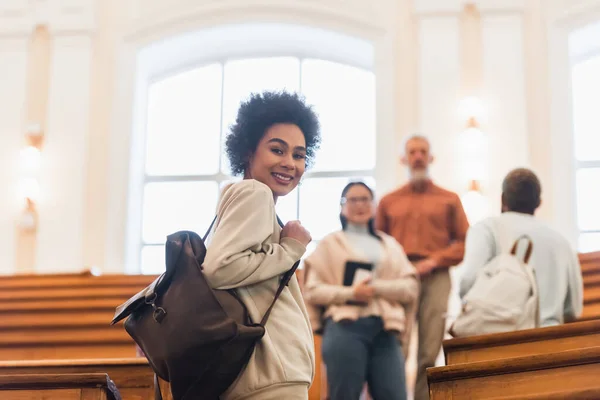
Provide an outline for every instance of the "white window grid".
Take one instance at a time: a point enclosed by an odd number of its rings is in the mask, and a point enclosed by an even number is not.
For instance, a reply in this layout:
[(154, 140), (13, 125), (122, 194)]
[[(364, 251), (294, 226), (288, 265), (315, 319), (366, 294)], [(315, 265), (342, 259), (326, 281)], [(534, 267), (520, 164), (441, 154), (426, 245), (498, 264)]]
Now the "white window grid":
[[(593, 58), (600, 56), (600, 48), (597, 48), (570, 58), (571, 67), (577, 64), (585, 62)], [(588, 169), (593, 169), (600, 168), (600, 160), (590, 160), (582, 161), (575, 159), (575, 177), (579, 170)], [(577, 226), (578, 234), (578, 238), (585, 234), (592, 234), (596, 233), (600, 234), (600, 229), (582, 229)], [(578, 214), (579, 212), (576, 207), (575, 218), (577, 221)], [(576, 202), (578, 200), (576, 194)]]
[[(220, 118), (221, 124), (219, 135), (219, 142), (221, 146), (219, 154), (219, 172), (214, 174), (182, 175), (150, 175), (145, 172), (145, 167), (142, 183), (142, 189), (147, 183), (178, 182), (216, 182), (220, 189), (223, 184), (233, 181), (236, 177), (222, 172), (224, 152), (224, 138), (227, 128), (223, 126), (223, 111), (225, 75), (224, 72), (221, 76), (221, 114)], [(303, 60), (316, 58), (302, 55), (282, 54), (270, 54), (268, 55), (255, 55), (242, 58), (234, 57), (211, 60), (207, 62), (182, 67), (164, 74), (155, 75), (148, 82), (148, 86), (174, 75), (208, 65), (219, 63), (223, 69), (227, 62), (244, 59), (259, 58), (292, 57), (299, 59), (299, 92), (302, 93), (302, 70)], [(358, 177), (364, 178), (369, 177), (375, 178), (375, 167), (369, 169), (316, 171), (307, 170), (303, 177), (304, 180), (315, 178), (345, 178), (352, 179)], [(144, 217), (142, 213), (137, 229), (139, 240), (137, 251), (138, 269), (141, 269), (141, 255), (143, 247), (164, 246), (165, 242), (144, 242), (142, 233)], [(296, 217), (300, 215), (301, 195), (301, 187), (295, 192), (296, 198)], [(344, 64), (365, 70), (363, 66), (348, 63)], [(141, 162), (145, 166), (145, 150)], [(140, 208), (144, 201), (143, 194), (140, 200)], [(319, 240), (315, 240), (312, 244), (316, 245)], [(205, 230), (209, 226), (200, 228)], [(204, 231), (198, 233), (204, 235)]]
[[(575, 166), (575, 173), (577, 174), (578, 171), (585, 169), (599, 169), (600, 167), (600, 160), (595, 160), (591, 161), (576, 161)], [(586, 229), (582, 229), (578, 228), (579, 235), (593, 233), (599, 233), (600, 235), (600, 229), (592, 229), (594, 230)], [(600, 181), (598, 184), (600, 185)]]

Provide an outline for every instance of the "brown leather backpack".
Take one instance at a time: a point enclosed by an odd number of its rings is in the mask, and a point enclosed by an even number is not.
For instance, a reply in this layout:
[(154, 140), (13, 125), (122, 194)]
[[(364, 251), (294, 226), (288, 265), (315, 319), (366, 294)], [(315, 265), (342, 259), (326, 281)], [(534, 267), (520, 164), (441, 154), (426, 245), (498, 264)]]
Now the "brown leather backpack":
[[(206, 253), (205, 240), (215, 220), (203, 238), (191, 231), (180, 231), (168, 236), (166, 243), (166, 271), (150, 285), (117, 308), (111, 326), (126, 317), (125, 329), (143, 351), (155, 373), (164, 380), (170, 382), (173, 400), (216, 399), (229, 387), (245, 367), (257, 343), (264, 335), (266, 322), (275, 303), (298, 267), (299, 261), (283, 276), (270, 306), (259, 323), (251, 321), (246, 309), (234, 290), (217, 290), (210, 287), (202, 271), (202, 265)], [(155, 378), (156, 399), (162, 399), (157, 383)]]

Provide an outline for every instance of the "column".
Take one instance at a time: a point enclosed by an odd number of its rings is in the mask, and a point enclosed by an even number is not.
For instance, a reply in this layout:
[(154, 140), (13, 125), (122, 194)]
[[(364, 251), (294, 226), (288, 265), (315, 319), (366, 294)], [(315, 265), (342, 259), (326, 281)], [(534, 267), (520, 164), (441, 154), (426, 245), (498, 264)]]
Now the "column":
[(459, 163), (454, 150), (456, 141), (461, 128), (457, 112), (461, 80), (459, 30), (460, 26), (458, 13), (443, 11), (430, 11), (418, 15), (417, 41), (419, 45), (418, 66), (418, 111), (420, 131), (430, 139), (435, 160), (431, 169), (433, 179), (441, 185), (452, 190), (458, 190), (461, 185), (453, 168)]
[(494, 213), (499, 212), (501, 201), (501, 182), (509, 171), (517, 167), (530, 167), (530, 153), (527, 124), (528, 119), (526, 101), (524, 49), (523, 16), (522, 12), (490, 14), (482, 12), (483, 45), (483, 93), (487, 114), (487, 133), (489, 138), (490, 160), (489, 189), (487, 193), (490, 198), (491, 208)]
[[(0, 35), (0, 99), (0, 185), (3, 189), (0, 198), (0, 274), (10, 274), (15, 271), (17, 242), (16, 237), (16, 224), (22, 204), (19, 197), (18, 183), (19, 173), (19, 153), (23, 144), (23, 138), (26, 90), (29, 35), (27, 31), (22, 31), (16, 34), (9, 36)], [(4, 21), (0, 18), (0, 26)]]
[[(527, 101), (529, 120), (528, 128), (529, 132), (530, 162), (541, 181), (543, 194), (543, 203), (535, 215), (550, 222), (556, 217), (554, 208), (552, 158), (552, 142), (550, 138), (551, 127), (549, 111), (550, 105), (548, 43), (546, 30), (545, 15), (547, 4), (544, 0), (530, 0), (524, 17), (525, 21), (525, 60), (527, 88)], [(573, 213), (567, 213), (572, 217)]]
[(53, 48), (47, 114), (47, 127), (44, 146), (42, 174), (40, 181), (39, 227), (37, 249), (37, 272), (72, 272), (84, 269), (83, 257), (84, 217), (88, 145), (92, 44), (91, 35), (93, 16), (93, 2), (89, 1), (75, 3), (63, 0), (63, 5), (56, 3), (49, 16)]
[(460, 101), (466, 96), (478, 96), (485, 118), (481, 127), (489, 148), (488, 170), (482, 173), (482, 192), (489, 202), (491, 213), (496, 214), (500, 209), (501, 181), (510, 169), (521, 166), (529, 166), (531, 153), (529, 136), (526, 91), (524, 33), (524, 12), (525, 2), (521, 0), (415, 0), (419, 30), (418, 42), (420, 47), (419, 66), (419, 117), (422, 131), (432, 139), (433, 151), (436, 161), (432, 168), (432, 177), (442, 185), (461, 194), (469, 189), (465, 173), (469, 168), (461, 155), (460, 135), (466, 128), (459, 112)]

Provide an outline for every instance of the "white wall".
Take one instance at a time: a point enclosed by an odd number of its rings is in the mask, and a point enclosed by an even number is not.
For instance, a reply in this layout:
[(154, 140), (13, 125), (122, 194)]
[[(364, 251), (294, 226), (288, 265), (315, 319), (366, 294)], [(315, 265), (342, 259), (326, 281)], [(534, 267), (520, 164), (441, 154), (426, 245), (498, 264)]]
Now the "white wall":
[[(417, 129), (431, 136), (437, 160), (432, 173), (440, 184), (458, 192), (466, 190), (458, 170), (461, 160), (453, 146), (463, 127), (455, 112), (462, 93), (460, 18), (464, 0), (354, 0), (340, 1), (260, 0), (205, 1), (183, 0), (47, 0), (34, 2), (10, 1), (0, 3), (0, 116), (0, 185), (14, 194), (17, 175), (14, 165), (23, 136), (28, 42), (36, 24), (47, 24), (52, 38), (52, 70), (47, 110), (48, 130), (43, 156), (47, 167), (43, 172), (36, 268), (40, 271), (68, 271), (96, 265), (107, 271), (124, 270), (128, 179), (131, 167), (130, 146), (133, 127), (136, 53), (147, 44), (187, 32), (230, 23), (251, 22), (281, 22), (313, 26), (350, 35), (372, 42), (375, 49), (375, 71), (377, 75), (378, 136), (376, 177), (380, 191), (388, 191), (406, 179), (398, 163), (398, 151), (404, 137)], [(545, 189), (541, 215), (574, 240), (574, 211), (567, 39), (568, 33), (595, 18), (600, 20), (600, 0), (482, 0), (474, 2), (480, 11), (483, 49), (481, 58), (482, 96), (488, 106), (489, 119), (483, 128), (490, 140), (489, 175), (482, 188), (494, 212), (499, 208), (500, 181), (509, 168), (525, 165), (538, 171)], [(0, 196), (0, 271), (11, 272), (14, 267), (16, 203), (10, 196)]]
[(73, 35), (55, 34), (53, 42), (53, 56), (50, 68), (50, 84), (46, 136), (43, 151), (43, 165), (40, 183), (39, 225), (37, 247), (36, 268), (37, 272), (64, 271), (79, 271), (83, 265), (84, 214), (86, 199), (86, 163), (88, 156), (88, 143), (90, 95), (91, 39), (87, 34)]
[(432, 167), (432, 175), (438, 182), (451, 189), (456, 190), (460, 189), (458, 176), (449, 165), (454, 165), (456, 161), (456, 154), (453, 150), (455, 141), (460, 131), (460, 121), (457, 117), (457, 105), (460, 98), (460, 76), (461, 72), (460, 59), (459, 13), (447, 16), (431, 15), (421, 15), (418, 22), (419, 44), (418, 73), (419, 92), (418, 103), (420, 131), (429, 137), (432, 144), (432, 150), (435, 156), (435, 161)]
[(514, 167), (531, 167), (527, 125), (527, 107), (525, 81), (523, 34), (523, 13), (509, 13), (504, 15), (482, 16), (484, 58), (483, 67), (483, 92), (488, 111), (487, 133), (489, 133), (489, 148), (490, 166), (487, 192), (491, 198), (491, 209), (498, 213), (500, 209), (501, 182), (505, 175)]
[[(0, 196), (0, 273), (10, 273), (14, 271), (16, 259), (15, 218), (19, 213), (18, 183), (19, 153), (22, 142), (22, 137), (25, 100), (27, 64), (28, 52), (28, 42), (25, 37), (0, 37), (0, 99), (0, 186), (3, 190)], [(3, 23), (0, 19), (0, 27)]]

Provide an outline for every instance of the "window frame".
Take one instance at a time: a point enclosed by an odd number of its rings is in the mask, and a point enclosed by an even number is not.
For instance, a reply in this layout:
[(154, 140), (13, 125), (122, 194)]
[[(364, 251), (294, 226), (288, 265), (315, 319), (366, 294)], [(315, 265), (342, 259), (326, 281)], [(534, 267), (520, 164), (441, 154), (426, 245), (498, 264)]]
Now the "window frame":
[[(575, 145), (573, 148), (574, 172), (573, 176), (575, 192), (574, 194), (575, 202), (575, 217), (577, 233), (577, 249), (581, 252), (581, 237), (583, 234), (596, 233), (600, 233), (600, 228), (591, 230), (587, 229), (581, 229), (578, 222), (580, 211), (578, 205), (579, 196), (577, 192), (577, 184), (576, 177), (579, 170), (600, 168), (600, 157), (596, 160), (588, 160), (584, 161), (578, 160), (575, 154)], [(573, 78), (572, 74), (575, 66), (595, 58), (600, 59), (600, 42), (597, 46), (583, 53), (572, 55), (570, 60), (571, 84), (572, 85)], [(573, 143), (576, 140), (575, 121), (572, 121)], [(575, 112), (573, 105), (571, 111), (573, 116)], [(571, 96), (574, 96), (573, 89), (571, 85)]]
[[(375, 77), (374, 89), (375, 101), (377, 97), (377, 82), (375, 70), (367, 68), (360, 62), (353, 63), (339, 60), (334, 57), (327, 59), (320, 57), (312, 57), (303, 52), (270, 52), (239, 55), (203, 60), (199, 62), (182, 65), (154, 75), (147, 80), (143, 106), (145, 107), (142, 138), (143, 146), (138, 162), (141, 162), (141, 179), (138, 183), (140, 190), (138, 214), (135, 219), (135, 228), (129, 223), (130, 235), (129, 246), (131, 246), (131, 239), (135, 238), (136, 249), (130, 249), (130, 255), (128, 265), (135, 265), (137, 269), (128, 271), (134, 273), (145, 274), (141, 264), (143, 247), (158, 246), (163, 246), (165, 243), (157, 243), (145, 242), (143, 238), (143, 208), (146, 184), (160, 182), (216, 182), (219, 189), (225, 183), (237, 180), (234, 176), (224, 173), (221, 169), (223, 164), (224, 150), (223, 146), (226, 129), (223, 125), (223, 113), (225, 81), (225, 67), (228, 62), (241, 60), (285, 57), (298, 59), (299, 65), (299, 92), (302, 93), (302, 83), (303, 61), (307, 59), (331, 62), (360, 69), (372, 73)], [(173, 175), (147, 175), (146, 170), (146, 153), (148, 92), (151, 85), (174, 76), (213, 64), (218, 64), (222, 67), (221, 82), (220, 130), (219, 135), (220, 150), (218, 162), (219, 172), (215, 174)], [(318, 178), (338, 178), (371, 177), (376, 181), (377, 160), (371, 169), (352, 170), (306, 171), (302, 180)], [(300, 213), (300, 198), (302, 190), (299, 186), (296, 195), (296, 218)], [(377, 117), (375, 117), (374, 135), (375, 145), (375, 150), (377, 153)], [(318, 239), (312, 241), (318, 244)], [(197, 232), (201, 235), (205, 232)], [(130, 221), (134, 220), (130, 217)]]
[[(590, 161), (583, 161), (575, 160), (575, 178), (580, 170), (589, 169), (600, 169), (600, 159), (596, 160)], [(577, 248), (580, 249), (580, 239), (583, 234), (596, 233), (600, 233), (600, 228), (591, 230), (587, 229), (581, 229), (577, 223), (578, 237)], [(579, 207), (577, 207), (579, 197), (577, 193), (577, 184), (575, 179), (576, 193), (575, 191), (576, 205), (576, 215), (575, 215), (577, 222), (579, 217)], [(598, 249), (594, 251), (600, 251), (600, 247)]]

